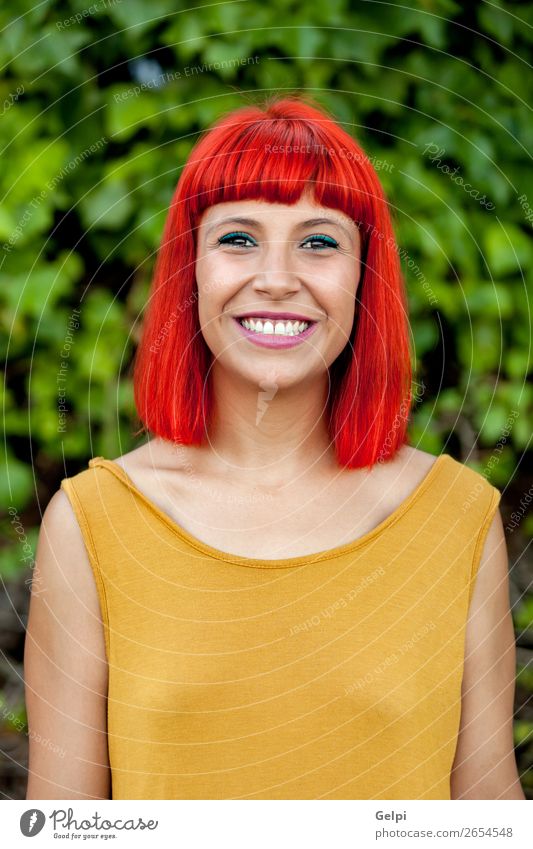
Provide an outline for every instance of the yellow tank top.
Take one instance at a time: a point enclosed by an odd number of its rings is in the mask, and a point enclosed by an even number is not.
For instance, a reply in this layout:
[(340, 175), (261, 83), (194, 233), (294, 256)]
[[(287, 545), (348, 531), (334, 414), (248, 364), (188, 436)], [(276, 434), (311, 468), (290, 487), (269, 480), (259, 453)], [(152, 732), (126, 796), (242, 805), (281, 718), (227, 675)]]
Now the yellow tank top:
[(450, 776), (459, 730), (466, 617), (483, 544), (501, 494), (480, 475), (444, 453), (438, 457), (423, 481), (390, 516), (358, 540), (315, 554), (275, 560), (254, 559), (233, 555), (207, 545), (178, 525), (137, 489), (119, 465), (97, 456), (86, 470), (60, 482), (74, 509), (83, 535), (99, 595), (109, 670), (107, 720), (113, 799), (450, 799)]

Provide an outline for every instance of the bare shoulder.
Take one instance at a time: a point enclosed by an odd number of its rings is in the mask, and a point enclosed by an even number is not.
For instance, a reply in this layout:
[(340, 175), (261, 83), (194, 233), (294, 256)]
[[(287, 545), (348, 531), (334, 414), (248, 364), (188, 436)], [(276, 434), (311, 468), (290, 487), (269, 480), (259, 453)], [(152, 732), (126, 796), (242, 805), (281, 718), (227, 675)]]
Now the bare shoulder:
[(133, 476), (140, 477), (150, 473), (163, 473), (167, 471), (177, 472), (186, 470), (192, 466), (193, 461), (197, 462), (199, 450), (193, 446), (177, 445), (158, 438), (154, 438), (132, 450), (112, 460), (120, 466), (129, 474), (133, 472)]
[(407, 473), (413, 475), (414, 480), (418, 474), (424, 475), (431, 468), (438, 458), (437, 456), (421, 450), (412, 446), (404, 445), (397, 454), (397, 456), (403, 464)]
[[(59, 489), (53, 496), (44, 512), (39, 532), (30, 606), (35, 621), (37, 609), (44, 621), (50, 613), (48, 606), (53, 601), (61, 610), (57, 634), (58, 640), (62, 629), (70, 626), (83, 636), (83, 644), (95, 662), (93, 672), (97, 667), (99, 680), (108, 673), (101, 610), (94, 576), (82, 532), (69, 499), (63, 490)], [(47, 638), (53, 634), (52, 626), (49, 622), (46, 628)]]
[(461, 723), (451, 781), (451, 799), (525, 799), (518, 773), (514, 750), (513, 727), (516, 663), (515, 637), (510, 605), (508, 558), (500, 510), (496, 509), (488, 527), (481, 556), (466, 625), (464, 670), (462, 682)]
[[(106, 739), (106, 707), (108, 672), (103, 629), (96, 586), (81, 532), (67, 495), (60, 489), (55, 493), (44, 512), (39, 533), (32, 584), (24, 653), (24, 671), (26, 704), (29, 727), (29, 759), (27, 799), (88, 798), (109, 798), (109, 766)], [(52, 741), (51, 747), (40, 745), (40, 740)], [(78, 756), (81, 751), (85, 755), (81, 763)]]
[(401, 501), (409, 496), (424, 480), (439, 457), (408, 445), (403, 445), (392, 460), (386, 463), (376, 464), (376, 479), (378, 484), (394, 491), (397, 499)]
[(73, 563), (78, 563), (87, 557), (86, 551), (77, 519), (69, 499), (63, 489), (58, 489), (50, 500), (43, 514), (42, 519), (39, 538), (46, 547), (47, 553), (51, 552), (53, 548), (62, 542), (67, 544), (70, 550), (77, 558)]

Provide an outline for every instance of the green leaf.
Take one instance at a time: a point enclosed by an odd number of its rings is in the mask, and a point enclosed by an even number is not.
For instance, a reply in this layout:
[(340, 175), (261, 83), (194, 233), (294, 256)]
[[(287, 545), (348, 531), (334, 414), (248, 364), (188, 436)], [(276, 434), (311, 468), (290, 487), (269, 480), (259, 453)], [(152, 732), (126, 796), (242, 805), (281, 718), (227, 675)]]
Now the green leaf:
[(524, 270), (532, 262), (532, 253), (531, 242), (519, 228), (512, 224), (508, 224), (504, 227), (501, 223), (494, 223), (488, 226), (483, 236), (483, 241), (486, 262), (491, 273), (496, 277), (501, 277)]
[(134, 210), (134, 203), (128, 187), (125, 183), (109, 179), (95, 188), (90, 194), (80, 201), (80, 211), (83, 223), (87, 229), (93, 227), (115, 230), (122, 228)]
[(531, 743), (533, 739), (533, 722), (524, 720), (516, 720), (513, 727), (514, 746), (521, 746)]
[(0, 502), (8, 508), (19, 510), (24, 508), (32, 495), (33, 489), (33, 476), (31, 468), (26, 464), (16, 458), (10, 453), (6, 454), (3, 448), (0, 452)]
[(509, 45), (513, 42), (513, 27), (519, 25), (517, 20), (510, 9), (503, 9), (499, 0), (491, 0), (491, 4), (481, 4), (478, 9), (478, 16), (481, 29), (484, 30), (494, 37), (496, 41)]

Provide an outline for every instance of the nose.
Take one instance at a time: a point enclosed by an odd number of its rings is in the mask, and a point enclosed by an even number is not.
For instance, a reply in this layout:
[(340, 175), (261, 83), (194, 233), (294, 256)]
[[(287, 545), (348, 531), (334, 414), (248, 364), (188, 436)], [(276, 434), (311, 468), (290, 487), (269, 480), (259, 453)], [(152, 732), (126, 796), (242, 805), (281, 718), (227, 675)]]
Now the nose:
[(298, 292), (301, 287), (301, 281), (295, 264), (291, 259), (292, 243), (280, 239), (266, 243), (266, 248), (259, 259), (253, 283), (254, 291), (267, 293), (271, 296), (280, 298), (294, 292)]

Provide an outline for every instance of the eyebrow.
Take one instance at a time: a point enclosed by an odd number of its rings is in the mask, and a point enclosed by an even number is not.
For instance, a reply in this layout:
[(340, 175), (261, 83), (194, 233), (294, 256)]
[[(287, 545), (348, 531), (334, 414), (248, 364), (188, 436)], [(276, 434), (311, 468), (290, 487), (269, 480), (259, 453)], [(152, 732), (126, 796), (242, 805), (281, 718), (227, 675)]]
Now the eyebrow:
[[(222, 224), (235, 223), (245, 226), (255, 226), (261, 228), (262, 224), (257, 219), (245, 217), (230, 217), (221, 219), (214, 223), (206, 230), (206, 236), (213, 230)], [(343, 230), (348, 237), (352, 236), (347, 227), (335, 218), (319, 217), (306, 220), (296, 225), (298, 227), (316, 226), (322, 224), (330, 224), (338, 227)]]

